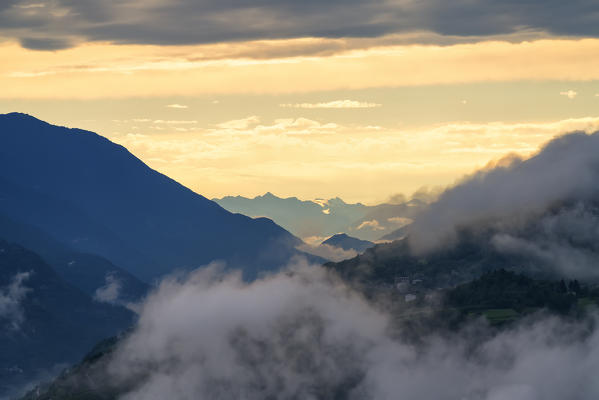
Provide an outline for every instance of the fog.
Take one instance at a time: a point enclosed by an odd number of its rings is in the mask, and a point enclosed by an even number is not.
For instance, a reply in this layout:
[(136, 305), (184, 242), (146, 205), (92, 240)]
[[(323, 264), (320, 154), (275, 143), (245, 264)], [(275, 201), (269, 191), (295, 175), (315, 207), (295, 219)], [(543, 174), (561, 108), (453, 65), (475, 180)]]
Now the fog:
[(30, 272), (22, 272), (15, 274), (10, 283), (4, 287), (0, 287), (0, 324), (4, 329), (13, 330), (19, 330), (25, 318), (22, 303), (28, 293), (31, 289), (25, 286), (25, 281), (30, 277)]
[(552, 272), (562, 276), (589, 281), (599, 281), (599, 218), (599, 210), (594, 206), (581, 203), (577, 203), (571, 206), (560, 208), (556, 213), (549, 213), (527, 225), (526, 229), (521, 231), (513, 230), (495, 234), (491, 240), (492, 245), (502, 253), (523, 255), (538, 262), (539, 267), (546, 270), (538, 272)]
[(531, 316), (512, 329), (493, 336), (483, 320), (473, 322), (455, 334), (429, 334), (417, 345), (400, 340), (390, 315), (382, 307), (368, 303), (360, 294), (351, 290), (325, 269), (298, 259), (282, 272), (246, 284), (238, 273), (225, 272), (223, 265), (212, 265), (187, 275), (181, 275), (165, 279), (140, 307), (139, 322), (133, 332), (120, 344), (108, 365), (109, 380), (131, 388), (122, 398), (127, 400), (144, 399), (411, 399), (533, 400), (594, 399), (599, 398), (599, 384), (595, 372), (599, 366), (599, 335), (595, 329), (595, 316), (575, 323), (539, 314)]
[[(514, 155), (506, 157), (467, 177), (441, 194), (438, 199), (416, 218), (409, 230), (408, 240), (413, 254), (420, 255), (453, 246), (459, 241), (459, 232), (464, 230), (493, 232), (489, 243), (499, 252), (524, 256), (538, 263), (542, 268), (568, 278), (599, 280), (599, 248), (596, 241), (599, 236), (599, 150), (599, 134), (573, 133), (554, 139), (529, 159), (522, 159)], [(486, 236), (480, 234), (481, 241)]]
[[(297, 258), (290, 265), (250, 282), (243, 282), (242, 273), (216, 263), (191, 272), (182, 272), (165, 278), (142, 302), (132, 307), (139, 315), (135, 325), (100, 364), (100, 378), (91, 380), (117, 389), (122, 400), (196, 399), (399, 400), (592, 400), (599, 398), (599, 330), (599, 310), (588, 308), (585, 315), (559, 317), (540, 310), (500, 329), (489, 326), (486, 318), (470, 319), (454, 330), (409, 323), (416, 321), (418, 309), (404, 309), (381, 291), (374, 300), (349, 287), (333, 271)], [(471, 230), (484, 248), (525, 257), (530, 268), (583, 280), (599, 280), (599, 133), (591, 135), (576, 133), (557, 138), (527, 160), (511, 156), (490, 164), (442, 193), (411, 225), (408, 238), (411, 250), (417, 254), (444, 249), (457, 243), (463, 230)], [(114, 302), (119, 297), (119, 281), (107, 277), (106, 285), (96, 293), (96, 300)], [(345, 256), (332, 248), (323, 248), (330, 256)], [(402, 311), (413, 313), (401, 320)]]
[(353, 249), (346, 250), (342, 248), (323, 243), (317, 244), (313, 244), (303, 243), (295, 248), (299, 249), (298, 250), (314, 255), (318, 256), (330, 261), (336, 262), (355, 257), (359, 253)]
[(499, 221), (503, 224), (510, 222), (522, 224), (526, 220), (541, 214), (558, 202), (575, 200), (586, 201), (599, 198), (599, 187), (597, 183), (599, 176), (599, 133), (589, 135), (582, 133), (572, 133), (552, 140), (534, 156), (526, 160), (513, 156), (507, 157), (465, 178), (458, 184), (442, 193), (437, 201), (431, 204), (427, 211), (417, 217), (410, 231), (410, 245), (416, 253), (427, 252), (449, 244), (456, 240), (456, 231), (462, 227), (494, 221)]
[(96, 289), (93, 298), (95, 301), (108, 303), (117, 304), (119, 299), (122, 287), (122, 283), (119, 278), (112, 274), (108, 273), (105, 277), (105, 285), (102, 286)]

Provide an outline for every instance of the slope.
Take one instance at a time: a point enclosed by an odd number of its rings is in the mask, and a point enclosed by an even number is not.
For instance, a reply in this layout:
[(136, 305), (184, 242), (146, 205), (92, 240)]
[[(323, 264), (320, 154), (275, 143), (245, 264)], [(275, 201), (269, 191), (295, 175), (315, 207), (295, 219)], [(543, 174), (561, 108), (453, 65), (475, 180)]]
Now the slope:
[(92, 132), (54, 126), (23, 114), (13, 113), (0, 116), (0, 179), (3, 179), (0, 206), (0, 211), (10, 218), (39, 228), (58, 240), (80, 251), (101, 255), (146, 281), (150, 281), (179, 268), (194, 268), (218, 259), (225, 260), (232, 266), (244, 268), (244, 274), (251, 279), (264, 270), (270, 270), (286, 263), (289, 257), (297, 253), (294, 248), (300, 241), (269, 220), (264, 218), (256, 219), (228, 212), (213, 202), (148, 167), (124, 148)]
[(133, 321), (133, 314), (125, 308), (92, 301), (90, 297), (65, 282), (36, 254), (16, 245), (0, 240), (0, 355), (0, 396), (59, 365), (76, 361), (95, 343), (102, 338), (115, 334), (129, 327)]

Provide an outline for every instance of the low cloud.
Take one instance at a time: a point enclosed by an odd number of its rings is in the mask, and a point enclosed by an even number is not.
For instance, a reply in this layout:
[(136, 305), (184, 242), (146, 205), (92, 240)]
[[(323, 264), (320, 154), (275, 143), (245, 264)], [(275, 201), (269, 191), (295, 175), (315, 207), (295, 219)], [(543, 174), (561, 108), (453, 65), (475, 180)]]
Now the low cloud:
[(597, 241), (599, 237), (599, 209), (595, 206), (582, 203), (577, 203), (572, 206), (562, 208), (556, 212), (552, 212), (528, 224), (521, 230), (509, 230), (495, 234), (491, 239), (491, 243), (498, 251), (508, 254), (520, 255), (536, 261), (543, 266), (543, 272), (552, 272), (560, 275), (583, 280), (599, 281), (599, 245)]
[(316, 246), (321, 243), (329, 237), (323, 236), (309, 236), (307, 237), (302, 237), (302, 241), (309, 245), (314, 246)]
[(430, 203), (437, 200), (438, 196), (445, 190), (441, 187), (432, 187), (424, 186), (419, 188), (415, 191), (409, 197), (402, 193), (397, 193), (390, 196), (385, 202), (385, 203), (398, 205), (408, 203), (411, 201), (415, 201), (425, 203)]
[(408, 225), (413, 222), (413, 219), (404, 217), (390, 217), (392, 218), (388, 218), (387, 221), (390, 222), (398, 227), (402, 227), (403, 226)]
[(380, 225), (379, 221), (375, 219), (371, 220), (364, 221), (358, 225), (355, 229), (357, 230), (366, 229), (366, 228), (374, 231), (380, 230), (384, 230), (385, 228), (384, 227)]
[(108, 383), (125, 383), (130, 390), (120, 398), (128, 400), (169, 398), (175, 400), (194, 398), (295, 399), (328, 399), (332, 398), (378, 400), (404, 399), (531, 400), (596, 399), (599, 395), (595, 372), (599, 366), (599, 334), (596, 329), (596, 320), (573, 322), (538, 315), (493, 335), (482, 322), (477, 322), (454, 334), (421, 338), (424, 344), (417, 346), (403, 341), (392, 333), (390, 315), (369, 303), (324, 269), (298, 261), (282, 272), (248, 284), (242, 281), (240, 274), (223, 275), (221, 267), (212, 265), (184, 277), (166, 279), (142, 306), (139, 321), (132, 333), (117, 348), (108, 366)]
[(410, 241), (416, 251), (436, 248), (455, 239), (456, 230), (460, 227), (479, 223), (491, 219), (525, 217), (535, 213), (541, 213), (556, 202), (571, 199), (588, 199), (598, 194), (597, 181), (599, 158), (599, 133), (589, 135), (582, 133), (573, 133), (552, 140), (538, 153), (526, 161), (514, 155), (506, 157), (467, 177), (460, 183), (441, 194), (438, 200), (416, 219), (412, 228)]
[(25, 282), (29, 279), (31, 272), (20, 272), (15, 275), (7, 286), (0, 288), (0, 322), (10, 330), (19, 330), (21, 325), (24, 321), (25, 317), (22, 303), (25, 298), (31, 289), (25, 286)]
[(382, 104), (367, 102), (363, 102), (351, 100), (338, 100), (334, 101), (317, 103), (312, 103), (280, 104), (280, 107), (289, 108), (317, 109), (349, 109), (370, 108), (374, 108), (381, 107)]
[[(517, 254), (541, 261), (540, 265), (558, 271), (566, 276), (582, 278), (599, 278), (599, 271), (596, 267), (599, 261), (599, 249), (595, 243), (599, 235), (599, 211), (596, 204), (599, 199), (599, 188), (596, 183), (599, 179), (599, 134), (572, 133), (554, 139), (528, 160), (514, 155), (506, 157), (467, 177), (455, 186), (442, 193), (439, 198), (417, 217), (411, 226), (408, 240), (413, 251), (418, 254), (440, 249), (446, 246), (451, 246), (459, 240), (459, 232), (465, 229), (490, 229), (494, 234), (490, 242), (497, 250), (511, 254)], [(483, 241), (485, 235), (478, 235)]]
[(399, 193), (397, 193), (392, 195), (384, 202), (390, 204), (395, 204), (397, 205), (405, 203), (409, 200), (408, 199), (405, 194)]
[(358, 253), (352, 249), (345, 250), (345, 249), (327, 244), (309, 244), (305, 243), (297, 247), (298, 250), (321, 257), (325, 259), (330, 261), (337, 262), (355, 257)]
[(116, 276), (110, 273), (105, 276), (105, 285), (96, 289), (93, 299), (99, 302), (103, 302), (113, 304), (119, 304), (119, 299), (121, 294), (122, 284), (121, 280)]
[(176, 104), (170, 104), (165, 106), (168, 108), (179, 109), (186, 109), (190, 108), (186, 105)]
[(437, 200), (438, 198), (445, 189), (441, 187), (429, 187), (425, 186), (418, 189), (412, 194), (411, 199), (425, 203), (431, 203)]

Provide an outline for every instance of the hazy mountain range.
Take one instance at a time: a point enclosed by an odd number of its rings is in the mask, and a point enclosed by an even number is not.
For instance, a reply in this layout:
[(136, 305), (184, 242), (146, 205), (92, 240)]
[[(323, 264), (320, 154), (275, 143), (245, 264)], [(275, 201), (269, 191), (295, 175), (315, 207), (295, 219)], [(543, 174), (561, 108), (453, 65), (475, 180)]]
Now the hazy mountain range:
[(118, 333), (131, 325), (135, 315), (132, 311), (163, 275), (194, 269), (214, 261), (222, 261), (227, 268), (240, 268), (246, 280), (254, 279), (262, 273), (278, 269), (294, 256), (306, 254), (295, 249), (302, 241), (268, 219), (248, 217), (228, 212), (220, 206), (148, 167), (124, 148), (92, 132), (54, 126), (24, 114), (13, 113), (0, 116), (0, 321), (2, 328), (2, 356), (0, 362), (0, 398), (16, 387), (57, 368), (76, 361), (98, 340)]
[[(19, 113), (0, 117), (0, 308), (2, 330), (1, 395), (64, 364), (72, 364), (99, 341), (83, 361), (28, 393), (26, 399), (266, 398), (389, 399), (401, 394), (410, 399), (593, 399), (599, 395), (592, 372), (599, 364), (596, 306), (599, 302), (599, 188), (599, 135), (572, 134), (557, 138), (529, 159), (512, 158), (466, 177), (429, 204), (415, 199), (396, 205), (373, 206), (349, 205), (337, 199), (320, 203), (278, 198), (269, 194), (254, 199), (228, 198), (254, 208), (256, 216), (269, 207), (280, 214), (271, 218), (305, 226), (308, 233), (325, 232), (333, 221), (346, 227), (375, 226), (383, 219), (401, 218), (411, 223), (388, 230), (400, 240), (377, 244), (345, 234), (335, 234), (318, 247), (353, 253), (352, 258), (320, 265), (296, 249), (303, 242), (269, 219), (233, 214), (154, 171), (120, 147), (90, 132), (55, 127)], [(218, 258), (228, 262), (229, 270), (219, 263), (205, 264)]]
[(264, 216), (270, 218), (297, 236), (303, 238), (315, 237), (320, 238), (327, 238), (338, 233), (345, 233), (363, 240), (375, 241), (409, 223), (423, 208), (426, 204), (425, 200), (418, 198), (403, 201), (397, 204), (383, 204), (370, 206), (359, 203), (349, 204), (338, 198), (323, 200), (301, 200), (295, 197), (285, 198), (278, 197), (269, 192), (264, 195), (251, 198), (239, 196), (230, 196), (212, 199), (230, 212), (236, 212), (251, 216)]
[(149, 282), (173, 270), (195, 268), (215, 260), (224, 260), (231, 266), (241, 267), (248, 278), (253, 278), (261, 271), (277, 268), (296, 252), (295, 247), (300, 241), (267, 218), (255, 219), (226, 211), (218, 205), (148, 167), (124, 148), (92, 132), (54, 126), (23, 114), (14, 113), (0, 116), (0, 213), (15, 221), (31, 225), (78, 251), (101, 255), (141, 279)]

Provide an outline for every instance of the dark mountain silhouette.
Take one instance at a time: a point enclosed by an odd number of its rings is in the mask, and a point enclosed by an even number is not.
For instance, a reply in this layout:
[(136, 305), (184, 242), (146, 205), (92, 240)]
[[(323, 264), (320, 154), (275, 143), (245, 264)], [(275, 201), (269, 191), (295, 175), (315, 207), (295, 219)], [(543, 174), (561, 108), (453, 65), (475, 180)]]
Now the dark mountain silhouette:
[(375, 246), (373, 242), (362, 240), (349, 236), (345, 233), (341, 233), (332, 236), (326, 240), (321, 243), (341, 248), (345, 250), (350, 250), (352, 249), (360, 253), (373, 246)]
[(0, 237), (9, 242), (18, 244), (39, 254), (54, 270), (63, 279), (69, 284), (76, 287), (91, 296), (95, 295), (98, 290), (106, 285), (107, 279), (117, 283), (119, 287), (118, 302), (134, 302), (139, 300), (147, 293), (149, 286), (142, 282), (126, 271), (116, 266), (106, 259), (100, 256), (76, 251), (64, 244), (59, 242), (44, 232), (30, 225), (15, 222), (0, 213)]
[(422, 256), (416, 256), (411, 253), (406, 239), (383, 244), (378, 244), (353, 258), (336, 263), (327, 263), (327, 267), (334, 269), (347, 281), (358, 285), (377, 288), (392, 285), (399, 279), (414, 280), (420, 280), (422, 286), (428, 289), (443, 288), (449, 287), (475, 279), (486, 272), (502, 268), (511, 269), (515, 266), (521, 265), (519, 257), (510, 257), (499, 253), (490, 245), (479, 238), (472, 236), (463, 238), (455, 247), (447, 248)]
[(244, 277), (251, 279), (264, 270), (271, 270), (285, 264), (291, 255), (299, 254), (294, 248), (300, 241), (267, 218), (252, 219), (243, 215), (230, 213), (215, 203), (190, 190), (171, 179), (151, 169), (121, 146), (91, 132), (54, 126), (24, 114), (13, 113), (0, 116), (0, 213), (17, 222), (32, 225), (78, 251), (102, 256), (148, 282), (178, 268), (194, 268), (216, 260), (225, 260), (229, 266), (244, 268)]
[(50, 369), (58, 365), (77, 361), (99, 340), (129, 327), (133, 321), (133, 313), (122, 307), (93, 301), (88, 295), (64, 282), (38, 255), (17, 245), (0, 240), (0, 398), (16, 387), (46, 373)]

